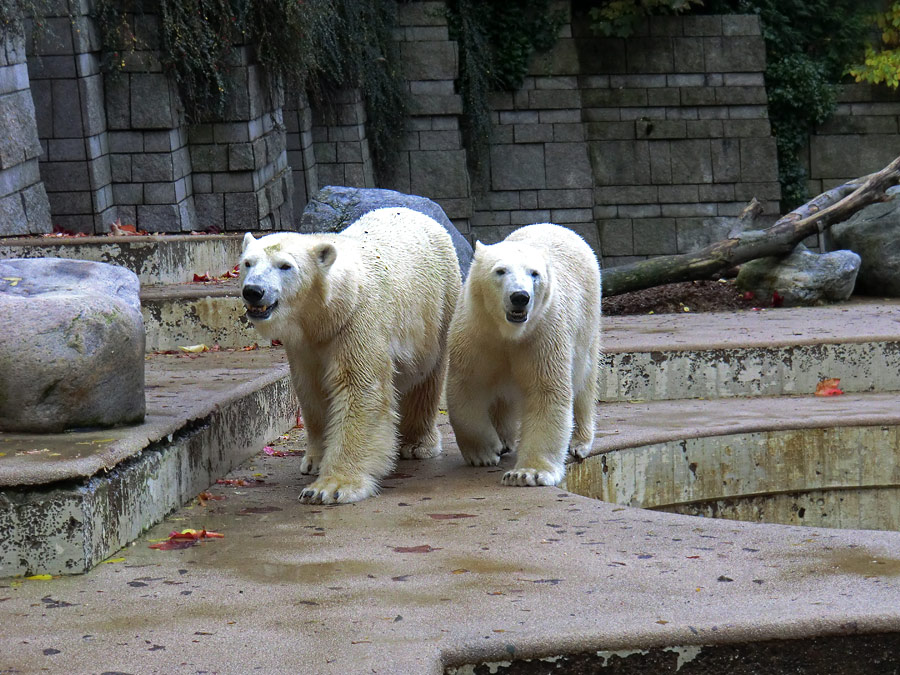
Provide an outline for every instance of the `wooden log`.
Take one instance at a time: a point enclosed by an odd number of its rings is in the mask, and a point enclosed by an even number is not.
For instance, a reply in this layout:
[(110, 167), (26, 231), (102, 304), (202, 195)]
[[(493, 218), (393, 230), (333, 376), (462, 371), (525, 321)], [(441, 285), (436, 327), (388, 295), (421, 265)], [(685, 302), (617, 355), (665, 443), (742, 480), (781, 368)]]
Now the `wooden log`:
[(885, 190), (900, 183), (900, 156), (881, 171), (855, 179), (825, 192), (780, 218), (767, 229), (742, 231), (692, 253), (662, 256), (625, 265), (603, 269), (603, 295), (611, 296), (670, 283), (707, 279), (737, 265), (759, 258), (773, 256), (781, 257), (790, 254), (797, 244), (807, 237), (823, 230), (835, 223), (844, 221), (861, 209), (873, 203), (888, 200)]

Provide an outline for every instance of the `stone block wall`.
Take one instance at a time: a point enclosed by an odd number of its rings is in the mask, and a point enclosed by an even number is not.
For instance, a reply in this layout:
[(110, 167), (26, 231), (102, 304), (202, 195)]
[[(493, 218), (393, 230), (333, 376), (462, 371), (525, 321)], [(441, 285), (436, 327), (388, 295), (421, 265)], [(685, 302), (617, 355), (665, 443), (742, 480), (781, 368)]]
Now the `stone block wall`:
[[(588, 34), (585, 16), (570, 17), (551, 53), (535, 57), (521, 89), (492, 96), (493, 134), (482, 175), (472, 176), (462, 137), (462, 100), (456, 84), (459, 68), (458, 46), (450, 38), (442, 0), (400, 3), (396, 38), (411, 105), (401, 149), (389, 176), (375, 177), (366, 132), (366, 105), (358, 90), (338, 91), (330, 108), (310, 103), (302, 91), (270, 93), (251, 46), (238, 49), (231, 64), (236, 84), (223, 119), (186, 126), (178, 92), (158, 59), (158, 16), (140, 13), (127, 18), (139, 49), (123, 44), (121, 73), (103, 76), (99, 70), (99, 39), (82, 0), (72, 14), (47, 17), (47, 31), (38, 34), (25, 78), (17, 45), (6, 48), (7, 63), (0, 68), (0, 95), (7, 141), (0, 154), (0, 234), (49, 229), (41, 190), (46, 187), (53, 223), (70, 230), (103, 233), (116, 218), (153, 232), (293, 228), (305, 203), (324, 185), (389, 188), (434, 199), (470, 240), (497, 241), (519, 225), (550, 220), (579, 231), (611, 265), (656, 255), (688, 252), (726, 236), (740, 210), (755, 196), (769, 217), (778, 214), (777, 157), (769, 123), (763, 77), (765, 52), (757, 16), (654, 17), (632, 39), (600, 39)], [(895, 155), (900, 127), (900, 98), (864, 86), (844, 89), (837, 115), (811, 138), (809, 147), (810, 191), (815, 192), (883, 166)], [(26, 95), (29, 77), (41, 154), (39, 168)], [(570, 2), (557, 0), (554, 8), (570, 11)]]
[(809, 178), (809, 194), (815, 195), (850, 180), (879, 170), (888, 164), (900, 154), (900, 92), (862, 84), (840, 86), (837, 108), (833, 116), (811, 135), (805, 159)]
[(594, 184), (594, 215), (604, 261), (608, 265), (656, 255), (690, 252), (726, 236), (735, 217), (753, 196), (762, 203), (765, 215), (778, 215), (780, 194), (775, 143), (767, 116), (767, 99), (764, 84), (765, 50), (756, 16), (654, 17), (635, 38), (627, 40), (581, 39), (578, 45), (582, 107)]
[(27, 69), (24, 37), (21, 33), (8, 32), (0, 41), (0, 123), (4, 127), (0, 137), (0, 233), (17, 234), (30, 234), (45, 233), (51, 230), (49, 203), (40, 174), (39, 160), (42, 150), (35, 120), (35, 112)]
[(117, 215), (113, 200), (103, 83), (99, 60), (100, 40), (87, 2), (66, 3), (46, 3), (46, 12), (39, 26), (28, 32), (28, 70), (35, 107), (35, 117), (43, 151), (40, 162), (40, 172), (49, 200), (53, 224), (64, 229), (85, 232), (105, 229)]
[(455, 42), (450, 40), (443, 2), (429, 1), (400, 4), (397, 30), (395, 36), (399, 43), (401, 65), (407, 85), (410, 107), (404, 143), (392, 175), (384, 187), (407, 193), (425, 196), (439, 204), (461, 233), (468, 235), (473, 208), (470, 181), (460, 127), (462, 100), (454, 85), (459, 69), (458, 50)]

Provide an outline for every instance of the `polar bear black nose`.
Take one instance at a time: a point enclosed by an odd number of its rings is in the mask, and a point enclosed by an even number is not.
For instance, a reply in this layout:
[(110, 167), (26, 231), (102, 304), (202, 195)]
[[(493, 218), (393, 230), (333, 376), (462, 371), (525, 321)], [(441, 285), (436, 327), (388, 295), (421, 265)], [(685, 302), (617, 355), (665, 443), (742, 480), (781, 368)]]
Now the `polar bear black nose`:
[(255, 285), (245, 285), (242, 290), (242, 296), (249, 304), (259, 304), (264, 296), (265, 292), (261, 286)]
[(523, 307), (527, 305), (530, 299), (530, 297), (528, 293), (524, 291), (516, 291), (510, 294), (510, 300), (511, 304), (515, 307)]

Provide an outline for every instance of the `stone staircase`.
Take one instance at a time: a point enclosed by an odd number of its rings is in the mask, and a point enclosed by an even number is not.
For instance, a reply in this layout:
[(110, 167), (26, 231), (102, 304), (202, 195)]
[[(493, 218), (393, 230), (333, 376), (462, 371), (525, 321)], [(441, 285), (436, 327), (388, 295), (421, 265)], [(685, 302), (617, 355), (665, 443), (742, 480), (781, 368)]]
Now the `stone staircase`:
[[(826, 527), (900, 530), (900, 303), (893, 301), (856, 301), (842, 305), (739, 313), (670, 315), (605, 318), (605, 350), (601, 379), (601, 417), (606, 423), (594, 445), (594, 455), (569, 469), (566, 483), (573, 492), (611, 502), (680, 513), (765, 522)], [(815, 397), (816, 385), (825, 378), (839, 378), (843, 396)]]

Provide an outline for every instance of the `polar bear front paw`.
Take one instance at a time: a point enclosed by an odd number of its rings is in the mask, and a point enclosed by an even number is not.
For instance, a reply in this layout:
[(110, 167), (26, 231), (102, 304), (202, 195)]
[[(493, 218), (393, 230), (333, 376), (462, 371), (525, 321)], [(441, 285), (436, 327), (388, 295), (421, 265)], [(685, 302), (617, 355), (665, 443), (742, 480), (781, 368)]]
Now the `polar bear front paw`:
[(299, 502), (306, 504), (326, 504), (349, 503), (362, 500), (373, 494), (375, 490), (373, 485), (363, 480), (341, 480), (323, 477), (318, 479), (302, 490), (299, 496)]
[(305, 475), (312, 474), (318, 474), (320, 469), (321, 457), (311, 455), (308, 451), (302, 459), (300, 465), (300, 472)]
[(406, 443), (401, 445), (399, 451), (400, 457), (404, 459), (426, 459), (436, 457), (440, 455), (442, 451), (440, 439), (436, 443), (418, 442)]
[(465, 460), (472, 466), (478, 467), (487, 466), (495, 466), (499, 464), (501, 452), (486, 448), (475, 451), (471, 450), (465, 451), (461, 451)]
[(573, 462), (579, 463), (591, 454), (593, 446), (593, 443), (572, 443), (569, 447), (566, 460), (568, 464)]
[(506, 472), (500, 481), (503, 485), (520, 487), (545, 485), (543, 486), (555, 486), (561, 481), (562, 477), (558, 472), (544, 471), (531, 468), (520, 468)]

